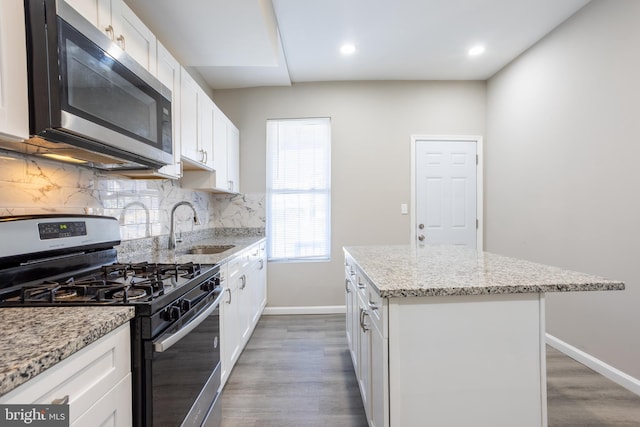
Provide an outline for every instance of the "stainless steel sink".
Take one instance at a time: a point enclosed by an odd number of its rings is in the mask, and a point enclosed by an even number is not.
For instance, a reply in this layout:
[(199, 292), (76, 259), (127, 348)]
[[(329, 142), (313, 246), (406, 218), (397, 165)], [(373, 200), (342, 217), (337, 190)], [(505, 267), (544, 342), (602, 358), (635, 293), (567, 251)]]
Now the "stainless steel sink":
[(216, 254), (224, 252), (231, 249), (235, 247), (235, 245), (203, 245), (199, 246), (195, 246), (190, 248), (187, 252), (190, 254)]

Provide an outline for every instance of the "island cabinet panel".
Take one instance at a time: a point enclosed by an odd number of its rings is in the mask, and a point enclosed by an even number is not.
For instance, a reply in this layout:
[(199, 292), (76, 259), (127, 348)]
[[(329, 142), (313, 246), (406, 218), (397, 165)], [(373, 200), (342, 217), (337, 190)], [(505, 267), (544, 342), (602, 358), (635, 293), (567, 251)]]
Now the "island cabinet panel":
[(546, 426), (546, 386), (543, 313), (544, 307), (543, 294), (518, 294), (401, 298), (391, 299), (389, 305), (389, 331), (390, 425), (404, 427), (434, 425), (490, 427), (497, 426)]

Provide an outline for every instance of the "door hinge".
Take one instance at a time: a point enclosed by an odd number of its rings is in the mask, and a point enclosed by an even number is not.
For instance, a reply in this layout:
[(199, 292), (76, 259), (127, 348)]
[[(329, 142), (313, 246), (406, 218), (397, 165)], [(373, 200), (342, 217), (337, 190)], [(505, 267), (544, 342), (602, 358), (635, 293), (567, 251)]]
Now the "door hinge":
[(480, 220), (476, 219), (476, 229), (480, 228), (479, 227), (479, 221)]
[(476, 165), (480, 164), (479, 163), (479, 156), (480, 155), (476, 154)]

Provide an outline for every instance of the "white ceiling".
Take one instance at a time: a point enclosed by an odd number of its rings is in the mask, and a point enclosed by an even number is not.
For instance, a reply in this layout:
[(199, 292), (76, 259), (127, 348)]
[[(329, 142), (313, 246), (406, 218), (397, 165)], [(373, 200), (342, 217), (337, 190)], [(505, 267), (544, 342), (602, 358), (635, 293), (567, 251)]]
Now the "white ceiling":
[[(185, 67), (195, 67), (213, 89), (281, 85), (299, 82), (361, 80), (484, 80), (488, 78), (590, 1), (588, 0), (251, 0), (124, 0)], [(347, 41), (353, 43), (358, 51), (347, 58), (339, 53), (339, 46)], [(486, 53), (477, 57), (468, 57), (467, 50), (478, 42), (486, 46)]]

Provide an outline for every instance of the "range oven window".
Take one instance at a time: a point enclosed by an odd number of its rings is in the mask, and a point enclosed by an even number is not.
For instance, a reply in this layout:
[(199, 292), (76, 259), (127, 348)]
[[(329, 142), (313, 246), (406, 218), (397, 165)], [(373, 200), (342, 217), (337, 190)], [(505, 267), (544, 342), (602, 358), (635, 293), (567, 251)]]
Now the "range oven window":
[(157, 119), (163, 117), (162, 105), (158, 100), (162, 96), (145, 84), (133, 73), (59, 17), (58, 18), (58, 33), (60, 52), (61, 108), (73, 114), (124, 134), (158, 148), (163, 148), (162, 129), (163, 124)]

